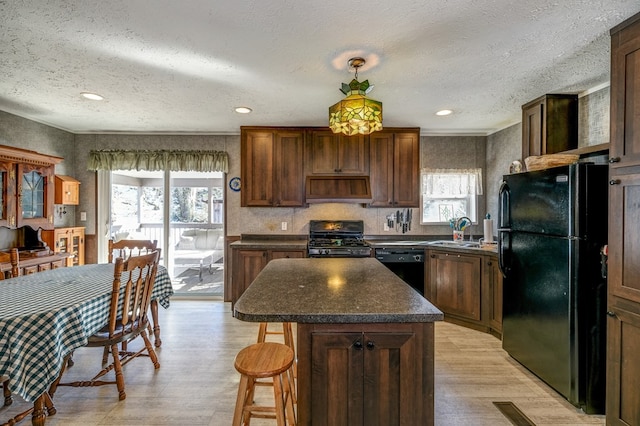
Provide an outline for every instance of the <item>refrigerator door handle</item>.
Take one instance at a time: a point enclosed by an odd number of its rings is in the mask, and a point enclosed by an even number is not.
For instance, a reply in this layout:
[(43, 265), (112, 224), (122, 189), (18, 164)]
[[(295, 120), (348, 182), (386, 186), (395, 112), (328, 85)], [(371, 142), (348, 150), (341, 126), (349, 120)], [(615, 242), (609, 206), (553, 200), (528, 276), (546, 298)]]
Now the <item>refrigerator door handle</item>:
[(511, 226), (510, 209), (510, 191), (507, 182), (503, 180), (500, 187), (499, 192), (499, 218), (498, 228), (508, 228)]
[(508, 229), (498, 229), (498, 256), (499, 268), (505, 278), (510, 268), (506, 265), (510, 264), (511, 241), (510, 234), (511, 231)]

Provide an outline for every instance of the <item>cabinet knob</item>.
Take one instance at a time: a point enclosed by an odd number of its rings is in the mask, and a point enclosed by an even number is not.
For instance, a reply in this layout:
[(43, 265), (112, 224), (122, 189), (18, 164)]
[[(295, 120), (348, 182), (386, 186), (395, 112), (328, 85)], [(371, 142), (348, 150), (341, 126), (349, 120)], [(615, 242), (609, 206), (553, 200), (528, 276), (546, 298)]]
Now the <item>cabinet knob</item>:
[(616, 317), (616, 314), (612, 311), (607, 311), (607, 315), (611, 317)]
[(620, 184), (620, 180), (618, 179), (611, 179), (609, 182), (610, 185), (615, 185)]
[(373, 350), (375, 347), (375, 342), (373, 341), (368, 341), (366, 344), (367, 349), (369, 350)]
[(431, 254), (430, 257), (432, 258), (436, 258), (436, 255), (435, 254)]
[(620, 157), (612, 157), (610, 158), (609, 158), (608, 162), (611, 163), (616, 163), (620, 161)]
[(356, 350), (361, 350), (363, 349), (363, 345), (361, 341), (360, 340), (356, 340), (353, 345)]
[(487, 264), (488, 266), (492, 266), (492, 262), (490, 261), (488, 261)]

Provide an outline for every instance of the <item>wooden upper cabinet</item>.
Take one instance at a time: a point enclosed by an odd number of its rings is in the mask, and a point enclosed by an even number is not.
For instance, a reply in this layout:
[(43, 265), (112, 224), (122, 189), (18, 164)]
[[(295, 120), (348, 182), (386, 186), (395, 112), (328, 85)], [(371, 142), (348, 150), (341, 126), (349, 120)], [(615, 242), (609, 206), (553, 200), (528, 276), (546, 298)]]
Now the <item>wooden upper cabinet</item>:
[(282, 127), (256, 127), (242, 126), (241, 131), (241, 207), (303, 207), (310, 203), (339, 201), (367, 204), (374, 207), (419, 207), (419, 160), (419, 128), (390, 128), (368, 135), (347, 136), (333, 133), (329, 129), (313, 127), (304, 128)]
[(273, 131), (249, 131), (241, 130), (241, 206), (272, 206), (273, 202), (274, 148), (274, 141), (275, 137)]
[(608, 244), (609, 249), (608, 270), (608, 286), (609, 294), (636, 303), (640, 314), (640, 207), (640, 167), (636, 167), (636, 173), (627, 174), (617, 173), (612, 174), (611, 179), (612, 184), (609, 190), (610, 210), (609, 208), (610, 220)]
[(312, 175), (334, 175), (338, 174), (365, 175), (369, 175), (368, 137), (363, 135), (349, 136), (334, 133), (330, 130), (312, 130), (308, 140), (306, 149), (307, 155), (307, 165), (308, 169), (307, 174)]
[(275, 157), (276, 161), (274, 185), (275, 203), (275, 207), (299, 207), (304, 205), (304, 131), (281, 131), (276, 133), (275, 138)]
[[(610, 158), (611, 164), (610, 170), (608, 242), (609, 248), (608, 273), (608, 285), (609, 295), (633, 302), (640, 315), (640, 224), (640, 138), (640, 13), (633, 18), (612, 30), (611, 133)], [(616, 300), (610, 298), (610, 303)]]
[(615, 168), (620, 167), (640, 164), (640, 24), (640, 20), (636, 20), (635, 24), (626, 26), (612, 33), (611, 64), (611, 97), (610, 158), (611, 166)]
[(241, 128), (241, 206), (246, 207), (298, 207), (304, 205), (304, 130), (287, 129)]
[(577, 148), (578, 144), (578, 96), (571, 94), (547, 94), (522, 106), (522, 159), (529, 157), (556, 153)]
[(80, 182), (72, 177), (64, 175), (55, 175), (55, 204), (68, 205), (79, 205), (79, 188)]
[(419, 177), (419, 128), (402, 130), (404, 129), (375, 132), (370, 135), (370, 176), (373, 200), (369, 206), (376, 207), (419, 207), (419, 190), (420, 186)]

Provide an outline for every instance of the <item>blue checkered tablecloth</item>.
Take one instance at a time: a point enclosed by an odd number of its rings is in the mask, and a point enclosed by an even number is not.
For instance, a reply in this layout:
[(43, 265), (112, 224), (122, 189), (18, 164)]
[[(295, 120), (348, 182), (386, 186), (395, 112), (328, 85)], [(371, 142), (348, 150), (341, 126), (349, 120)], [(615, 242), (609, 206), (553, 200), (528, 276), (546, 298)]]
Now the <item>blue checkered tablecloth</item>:
[[(51, 270), (0, 281), (0, 375), (10, 376), (11, 391), (32, 402), (45, 392), (57, 377), (64, 357), (74, 349), (85, 345), (88, 337), (108, 323), (110, 297), (113, 281), (113, 264), (92, 264)], [(173, 293), (170, 278), (165, 267), (159, 265), (152, 296), (164, 308), (169, 308), (169, 298)]]

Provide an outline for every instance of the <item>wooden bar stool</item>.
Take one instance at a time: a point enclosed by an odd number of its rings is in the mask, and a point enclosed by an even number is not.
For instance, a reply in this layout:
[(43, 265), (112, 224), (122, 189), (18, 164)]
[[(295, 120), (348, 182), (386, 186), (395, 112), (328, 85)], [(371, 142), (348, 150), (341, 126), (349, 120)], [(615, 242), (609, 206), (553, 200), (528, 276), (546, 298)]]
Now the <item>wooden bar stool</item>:
[[(295, 344), (293, 336), (292, 327), (290, 322), (279, 323), (282, 325), (282, 331), (269, 331), (269, 323), (265, 322), (261, 322), (259, 328), (257, 342), (262, 343), (266, 341), (268, 335), (282, 335), (284, 344), (291, 348), (294, 354), (294, 360), (291, 368), (288, 374), (290, 375), (290, 380), (292, 384), (292, 392), (294, 405), (297, 402), (297, 388), (296, 384), (297, 374), (297, 361)], [(257, 382), (257, 385), (272, 385), (271, 380), (266, 382)]]
[[(278, 426), (295, 425), (296, 421), (292, 397), (292, 386), (288, 372), (292, 365), (294, 357), (293, 351), (287, 345), (273, 342), (265, 342), (251, 345), (243, 349), (237, 354), (234, 365), (241, 376), (234, 414), (233, 426), (240, 426), (248, 424), (251, 418), (275, 418)], [(274, 393), (275, 406), (259, 406), (254, 403), (254, 396), (256, 380), (266, 378), (272, 378)]]

